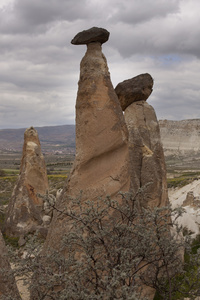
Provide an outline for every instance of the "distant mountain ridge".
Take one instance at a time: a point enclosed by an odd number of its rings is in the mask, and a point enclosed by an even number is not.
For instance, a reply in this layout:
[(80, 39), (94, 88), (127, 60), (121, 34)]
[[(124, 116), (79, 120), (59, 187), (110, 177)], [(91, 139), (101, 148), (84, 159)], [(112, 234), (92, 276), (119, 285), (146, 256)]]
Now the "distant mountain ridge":
[[(75, 152), (75, 125), (59, 125), (61, 126), (56, 126), (34, 127), (38, 132), (39, 137), (43, 153), (44, 152), (51, 152), (58, 151)], [(0, 150), (17, 151), (22, 151), (23, 144), (24, 140), (24, 133), (27, 128), (21, 128), (19, 129), (0, 129)]]
[[(159, 122), (161, 135), (161, 139), (163, 144), (164, 152), (166, 157), (173, 155), (178, 156), (186, 156), (191, 155), (196, 156), (200, 156), (200, 119), (189, 119), (187, 120), (176, 121), (166, 120), (160, 120)], [(75, 125), (59, 125), (61, 126), (56, 126), (34, 127), (38, 132), (43, 152), (53, 152), (58, 151), (75, 152)], [(22, 151), (22, 149), (24, 138), (24, 132), (27, 128), (22, 128), (18, 129), (0, 129), (0, 150)]]

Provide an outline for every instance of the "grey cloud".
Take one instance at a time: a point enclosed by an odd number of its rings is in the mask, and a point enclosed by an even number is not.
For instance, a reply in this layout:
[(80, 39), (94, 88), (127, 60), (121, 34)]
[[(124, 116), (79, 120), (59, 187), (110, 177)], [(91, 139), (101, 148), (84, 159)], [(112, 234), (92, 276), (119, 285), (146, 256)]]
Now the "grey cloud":
[(74, 101), (67, 98), (68, 91), (66, 89), (65, 91), (56, 93), (52, 91), (35, 93), (29, 93), (26, 91), (21, 91), (17, 93), (8, 92), (4, 94), (1, 98), (0, 107), (0, 128), (15, 128), (32, 126), (43, 126), (46, 124), (58, 125), (61, 124), (66, 124), (66, 119), (68, 124), (74, 124)]
[(85, 0), (80, 1), (76, 0), (50, 0), (46, 1), (36, 0), (29, 2), (25, 0), (17, 0), (15, 6), (16, 11), (17, 15), (28, 23), (35, 26), (41, 25), (46, 23), (50, 23), (58, 20), (67, 19), (68, 21), (72, 21), (79, 18), (86, 18), (87, 14), (87, 8)]
[(14, 7), (0, 11), (0, 127), (24, 127), (73, 123), (80, 61), (86, 50), (86, 46), (75, 46), (70, 44), (71, 39), (80, 31), (95, 26), (103, 27), (110, 31), (109, 41), (103, 45), (103, 51), (107, 59), (114, 87), (119, 82), (145, 72), (149, 72), (155, 79), (155, 87), (149, 101), (155, 108), (159, 118), (181, 119), (185, 116), (196, 116), (199, 111), (199, 94), (200, 42), (199, 14), (200, 4), (199, 0), (156, 0), (152, 1), (148, 0), (108, 0), (50, 0), (40, 1), (14, 0)]
[(146, 22), (154, 18), (161, 18), (165, 17), (169, 14), (176, 13), (179, 11), (179, 4), (180, 0), (168, 0), (170, 1), (162, 0), (155, 0), (153, 1), (148, 0), (144, 1), (121, 1), (118, 3), (118, 7), (111, 17), (111, 19), (117, 21), (119, 20), (124, 23), (128, 23), (135, 24), (139, 23)]
[[(132, 55), (139, 53), (147, 55), (152, 55), (175, 54), (177, 53), (182, 54), (191, 54), (196, 56), (200, 58), (200, 54), (199, 50), (200, 44), (200, 29), (196, 20), (195, 24), (190, 24), (190, 21), (184, 20), (184, 19), (180, 21), (176, 16), (171, 16), (167, 18), (162, 20), (156, 19), (150, 21), (146, 24), (142, 23), (134, 27), (124, 23), (118, 22), (120, 23), (115, 24), (111, 38), (113, 44), (119, 51), (123, 57), (129, 57)], [(119, 40), (119, 31), (120, 33), (120, 43)], [(195, 26), (195, 31), (193, 27), (193, 26)]]
[[(0, 80), (2, 83), (11, 82), (19, 88), (23, 90), (37, 92), (35, 91), (50, 90), (60, 88), (66, 84), (66, 82), (71, 83), (70, 74), (68, 77), (67, 74), (70, 70), (69, 65), (60, 66), (61, 70), (59, 70), (59, 65), (58, 63), (49, 65), (41, 64), (36, 65), (29, 62), (13, 62), (10, 66), (8, 65), (4, 71), (0, 71)], [(1, 68), (1, 63), (0, 66)]]
[(0, 15), (1, 19), (1, 27), (2, 32), (10, 34), (15, 34), (19, 33), (26, 34), (31, 33), (44, 32), (48, 30), (52, 23), (61, 21), (62, 20), (67, 20), (70, 22), (77, 19), (86, 19), (88, 16), (88, 12), (85, 0), (80, 1), (78, 0), (50, 0), (46, 1), (36, 0), (32, 1), (22, 0), (16, 0), (13, 7), (8, 10), (5, 15), (5, 11), (1, 11)]

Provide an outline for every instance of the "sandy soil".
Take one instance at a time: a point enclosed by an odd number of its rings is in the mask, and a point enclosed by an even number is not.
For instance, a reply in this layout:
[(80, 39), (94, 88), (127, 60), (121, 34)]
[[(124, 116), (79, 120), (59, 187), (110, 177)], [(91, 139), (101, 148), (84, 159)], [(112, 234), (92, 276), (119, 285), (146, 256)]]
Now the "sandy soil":
[[(21, 297), (22, 299), (23, 300), (29, 300), (30, 298), (30, 294), (28, 289), (28, 285), (25, 285), (23, 279), (23, 277), (17, 276), (15, 277), (17, 286)], [(11, 268), (13, 269), (16, 267), (12, 264), (11, 263)]]

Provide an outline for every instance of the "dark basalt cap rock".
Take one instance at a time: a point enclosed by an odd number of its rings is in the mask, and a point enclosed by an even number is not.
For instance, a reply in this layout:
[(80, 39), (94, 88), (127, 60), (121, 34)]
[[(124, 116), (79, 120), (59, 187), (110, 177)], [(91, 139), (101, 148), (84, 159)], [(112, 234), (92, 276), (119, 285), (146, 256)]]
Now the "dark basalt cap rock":
[(88, 44), (94, 42), (98, 42), (102, 44), (106, 42), (109, 38), (110, 33), (105, 29), (96, 27), (93, 27), (91, 28), (78, 33), (72, 40), (71, 43), (75, 45), (79, 45)]
[(134, 102), (139, 101), (145, 100), (146, 101), (152, 92), (153, 88), (153, 79), (150, 74), (146, 73), (137, 76), (131, 79), (126, 80), (120, 83), (116, 86), (115, 91), (119, 99), (122, 109), (123, 110), (125, 110), (128, 106)]

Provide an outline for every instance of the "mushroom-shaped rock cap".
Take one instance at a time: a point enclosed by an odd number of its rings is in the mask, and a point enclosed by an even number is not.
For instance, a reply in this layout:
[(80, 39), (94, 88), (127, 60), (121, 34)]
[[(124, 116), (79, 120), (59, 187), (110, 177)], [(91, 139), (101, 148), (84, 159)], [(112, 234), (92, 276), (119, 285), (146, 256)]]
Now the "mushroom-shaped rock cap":
[(93, 27), (91, 28), (78, 33), (72, 40), (71, 43), (75, 45), (79, 45), (88, 44), (94, 42), (98, 42), (102, 44), (106, 42), (109, 38), (110, 33), (105, 29), (96, 27)]
[(137, 76), (131, 79), (126, 80), (120, 83), (116, 86), (115, 91), (119, 99), (122, 109), (123, 110), (125, 110), (128, 106), (134, 102), (143, 100), (147, 100), (151, 93), (152, 93), (153, 83), (153, 79), (150, 74), (146, 73)]

